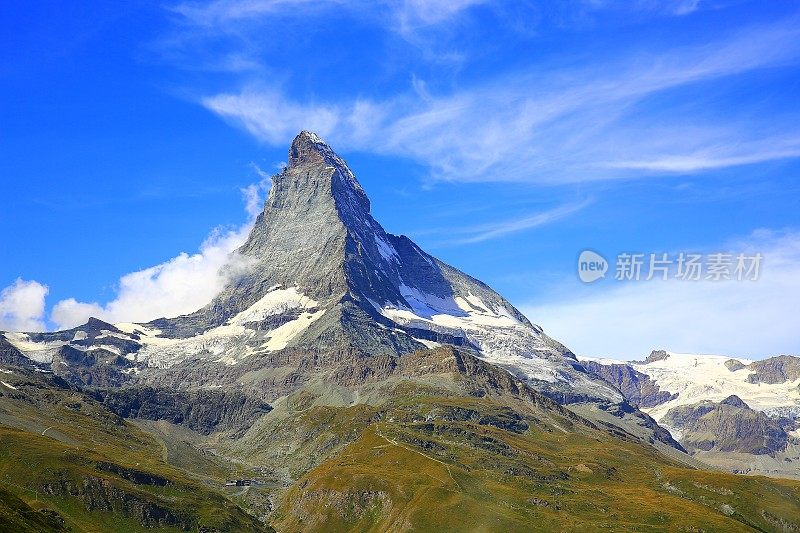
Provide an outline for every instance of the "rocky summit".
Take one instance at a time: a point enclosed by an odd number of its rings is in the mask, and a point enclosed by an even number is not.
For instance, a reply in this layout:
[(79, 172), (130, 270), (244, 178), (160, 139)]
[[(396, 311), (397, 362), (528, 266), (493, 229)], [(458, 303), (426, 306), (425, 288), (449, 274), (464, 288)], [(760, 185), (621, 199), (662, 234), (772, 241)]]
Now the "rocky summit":
[[(680, 399), (661, 376), (630, 366), (582, 362), (488, 286), (428, 254), (407, 237), (389, 234), (370, 214), (370, 201), (347, 163), (316, 135), (304, 130), (291, 143), (286, 166), (273, 179), (268, 198), (247, 239), (225, 265), (225, 288), (195, 313), (140, 323), (111, 324), (96, 318), (70, 330), (43, 333), (3, 332), (0, 336), (0, 451), (5, 485), (0, 490), (0, 529), (43, 531), (88, 530), (138, 531), (145, 529), (212, 531), (426, 531), (637, 530), (776, 531), (800, 527), (800, 483), (732, 476), (698, 461), (648, 414)], [(791, 360), (759, 370), (759, 384), (795, 376)], [(766, 427), (763, 418), (731, 399), (713, 408)], [(686, 421), (699, 433), (724, 426), (699, 416)], [(665, 352), (646, 365), (673, 365), (675, 357)], [(791, 438), (785, 431), (770, 449)]]

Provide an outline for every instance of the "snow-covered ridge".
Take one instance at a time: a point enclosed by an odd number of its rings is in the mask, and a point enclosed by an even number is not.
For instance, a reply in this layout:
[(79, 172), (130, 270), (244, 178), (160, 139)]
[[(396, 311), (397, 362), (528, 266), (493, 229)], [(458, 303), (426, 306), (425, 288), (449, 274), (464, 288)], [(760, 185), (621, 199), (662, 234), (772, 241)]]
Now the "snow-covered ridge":
[[(144, 345), (137, 355), (139, 361), (155, 367), (169, 367), (190, 358), (201, 357), (228, 364), (236, 364), (256, 352), (270, 352), (280, 350), (284, 348), (324, 314), (324, 309), (316, 310), (318, 303), (301, 292), (297, 286), (284, 289), (274, 287), (268, 293), (251, 306), (233, 317), (224, 325), (213, 328), (192, 337), (180, 339), (161, 337), (159, 330), (144, 330), (137, 328), (144, 333), (139, 341)], [(290, 311), (298, 312), (297, 317), (269, 330), (262, 330), (256, 326), (269, 317), (283, 314)], [(121, 324), (120, 328), (130, 326)]]
[[(118, 323), (113, 326), (123, 333), (103, 329), (93, 340), (97, 342), (87, 346), (73, 343), (87, 340), (87, 333), (78, 329), (71, 341), (34, 342), (26, 333), (5, 333), (6, 339), (27, 357), (39, 363), (50, 364), (60, 348), (66, 345), (87, 352), (102, 349), (121, 356), (120, 349), (103, 341), (111, 337), (136, 342), (142, 346), (137, 352), (127, 354), (125, 358), (148, 366), (166, 368), (190, 358), (205, 358), (229, 364), (236, 364), (253, 353), (277, 351), (287, 347), (291, 341), (303, 333), (310, 325), (324, 314), (324, 309), (317, 309), (318, 303), (301, 292), (297, 286), (284, 289), (275, 286), (256, 303), (233, 317), (225, 324), (188, 338), (165, 338), (159, 329), (136, 323)], [(287, 319), (275, 327), (265, 330), (258, 326), (265, 320), (280, 315), (288, 315)]]
[(575, 379), (581, 380), (579, 387), (598, 396), (616, 400), (622, 400), (606, 387), (580, 375), (568, 374), (565, 370), (562, 358), (553, 356), (553, 348), (545, 342), (540, 333), (517, 319), (511, 311), (502, 306), (492, 306), (470, 292), (465, 295), (445, 298), (425, 293), (415, 288), (401, 284), (400, 289), (401, 294), (410, 307), (402, 306), (381, 305), (371, 301), (376, 310), (385, 317), (404, 327), (422, 329), (464, 338), (480, 351), (479, 356), (486, 361), (505, 368), (518, 375), (524, 375), (527, 379), (555, 383), (570, 383), (576, 386)]
[[(661, 390), (678, 394), (677, 398), (649, 409), (642, 409), (659, 421), (672, 407), (693, 404), (706, 400), (718, 402), (732, 395), (738, 396), (753, 409), (769, 412), (785, 409), (800, 409), (800, 379), (773, 384), (756, 382), (752, 383), (747, 379), (754, 371), (745, 367), (753, 362), (747, 359), (707, 354), (691, 354), (667, 352), (668, 357), (647, 363), (592, 359), (603, 364), (627, 364), (635, 370), (650, 377)], [(732, 360), (740, 362), (743, 366), (733, 371), (725, 363)]]
[(9, 343), (10, 343), (28, 358), (37, 363), (48, 364), (53, 361), (53, 357), (60, 348), (67, 343), (63, 341), (41, 342), (36, 342), (30, 339), (29, 335), (25, 333), (13, 332), (4, 332), (3, 335)]

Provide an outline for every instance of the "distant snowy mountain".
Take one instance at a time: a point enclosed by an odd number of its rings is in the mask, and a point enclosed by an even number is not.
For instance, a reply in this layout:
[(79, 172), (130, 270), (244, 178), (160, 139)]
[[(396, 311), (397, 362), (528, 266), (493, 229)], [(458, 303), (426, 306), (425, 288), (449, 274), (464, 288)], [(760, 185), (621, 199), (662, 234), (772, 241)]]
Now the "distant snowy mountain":
[[(652, 352), (646, 360), (625, 362), (608, 359), (585, 360), (584, 364), (589, 371), (618, 388), (629, 401), (650, 415), (703, 460), (735, 470), (782, 474), (800, 477), (800, 357), (784, 355), (758, 361), (715, 355), (673, 353), (661, 350)], [(731, 437), (732, 427), (736, 429), (736, 440)], [(753, 445), (754, 440), (760, 440), (762, 445)]]
[[(658, 421), (672, 408), (705, 400), (720, 401), (734, 394), (754, 409), (771, 413), (781, 413), (795, 408), (800, 412), (800, 357), (784, 356), (758, 361), (716, 355), (684, 354), (664, 351), (656, 352), (643, 362), (624, 362), (607, 359), (592, 360), (607, 366), (625, 366), (647, 377), (659, 390), (670, 395), (654, 405), (645, 404), (644, 409)], [(782, 361), (783, 365), (770, 364)]]

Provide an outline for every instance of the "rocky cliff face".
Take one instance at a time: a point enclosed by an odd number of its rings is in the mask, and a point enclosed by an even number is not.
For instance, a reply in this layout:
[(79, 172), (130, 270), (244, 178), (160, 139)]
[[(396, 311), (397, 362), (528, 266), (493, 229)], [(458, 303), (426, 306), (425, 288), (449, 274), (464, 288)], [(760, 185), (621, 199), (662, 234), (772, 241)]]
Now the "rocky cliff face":
[(800, 358), (786, 355), (782, 355), (751, 363), (747, 368), (753, 372), (748, 377), (749, 383), (754, 383), (777, 384), (794, 381), (800, 379)]
[(177, 390), (154, 389), (149, 387), (131, 387), (93, 391), (92, 396), (114, 412), (126, 418), (153, 420), (164, 420), (177, 425), (184, 425), (193, 430), (206, 435), (216, 431), (225, 431), (236, 434), (250, 427), (257, 419), (270, 411), (271, 407), (265, 403), (236, 391), (209, 390), (203, 389), (189, 392)]
[(623, 395), (632, 405), (642, 408), (651, 408), (677, 398), (678, 394), (660, 390), (659, 386), (651, 380), (649, 376), (635, 370), (627, 364), (604, 364), (594, 361), (585, 361), (584, 365), (589, 372), (618, 388)]
[(708, 401), (696, 404), (676, 407), (669, 410), (663, 420), (665, 424), (680, 431), (682, 444), (691, 450), (731, 452), (739, 452), (757, 455), (773, 455), (786, 449), (789, 437), (779, 420), (772, 419), (763, 413), (753, 410), (737, 396), (733, 395), (717, 403)]
[(0, 364), (12, 366), (29, 367), (33, 366), (33, 361), (24, 355), (22, 351), (21, 351), (7, 340), (1, 333), (0, 336)]

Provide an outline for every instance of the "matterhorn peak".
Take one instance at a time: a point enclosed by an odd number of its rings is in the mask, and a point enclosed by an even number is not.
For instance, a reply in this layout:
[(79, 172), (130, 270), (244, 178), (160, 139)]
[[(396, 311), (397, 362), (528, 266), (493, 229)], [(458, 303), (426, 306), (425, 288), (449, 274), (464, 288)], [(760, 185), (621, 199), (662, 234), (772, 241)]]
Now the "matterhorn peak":
[(317, 163), (325, 160), (325, 155), (332, 152), (329, 146), (316, 134), (306, 130), (302, 130), (294, 139), (290, 147), (287, 162), (289, 167), (294, 167), (309, 163)]
[(606, 401), (620, 401), (620, 392), (587, 376), (575, 363), (575, 356), (532, 324), (504, 298), (483, 283), (429, 255), (407, 237), (390, 234), (370, 215), (369, 200), (345, 161), (316, 134), (303, 130), (291, 143), (287, 166), (274, 177), (270, 194), (244, 245), (236, 251), (247, 266), (207, 306), (190, 315), (155, 321), (147, 326), (183, 343), (197, 343), (198, 351), (179, 350), (175, 359), (162, 352), (154, 353), (154, 364), (171, 365), (191, 357), (210, 357), (235, 363), (274, 357), (274, 352), (288, 350), (286, 354), (310, 353), (353, 361), (359, 358), (402, 356), (424, 348), (446, 344), (462, 347), (537, 385), (538, 390), (556, 398), (602, 398)]
[(291, 204), (297, 207), (312, 202), (334, 200), (339, 211), (349, 211), (351, 216), (362, 219), (370, 210), (370, 203), (366, 194), (346, 162), (324, 141), (315, 133), (303, 129), (294, 139), (289, 150), (287, 165), (280, 174), (273, 177), (273, 182), (267, 206), (272, 205), (276, 207)]
[(95, 319), (79, 330), (58, 333), (83, 349), (93, 343), (107, 351), (114, 338), (121, 339), (119, 354), (137, 353), (135, 361), (153, 367), (217, 373), (219, 364), (242, 365), (242, 372), (301, 364), (291, 376), (264, 370), (269, 377), (285, 383), (289, 391), (294, 380), (310, 379), (312, 369), (340, 365), (345, 373), (356, 372), (360, 361), (375, 359), (397, 365), (398, 358), (424, 349), (444, 345), (458, 346), (528, 382), (543, 393), (560, 401), (581, 401), (594, 398), (606, 402), (622, 401), (619, 391), (587, 374), (570, 351), (549, 337), (492, 288), (428, 254), (407, 237), (388, 233), (370, 213), (368, 198), (345, 161), (315, 134), (304, 130), (292, 141), (287, 165), (274, 177), (268, 198), (245, 243), (231, 257), (237, 262), (222, 290), (204, 307), (188, 315), (158, 319), (143, 325), (111, 325)]

